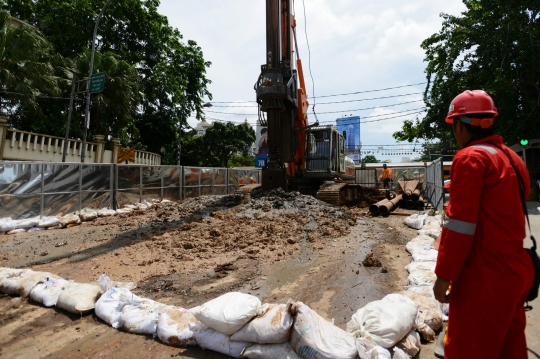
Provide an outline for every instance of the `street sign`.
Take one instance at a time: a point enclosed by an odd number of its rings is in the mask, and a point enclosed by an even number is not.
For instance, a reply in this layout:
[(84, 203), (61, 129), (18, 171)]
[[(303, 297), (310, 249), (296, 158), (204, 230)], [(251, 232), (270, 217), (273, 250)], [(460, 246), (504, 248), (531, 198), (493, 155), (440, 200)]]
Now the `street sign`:
[(103, 91), (104, 87), (106, 74), (105, 72), (102, 72), (97, 74), (93, 74), (90, 79), (89, 86), (89, 93), (98, 93)]

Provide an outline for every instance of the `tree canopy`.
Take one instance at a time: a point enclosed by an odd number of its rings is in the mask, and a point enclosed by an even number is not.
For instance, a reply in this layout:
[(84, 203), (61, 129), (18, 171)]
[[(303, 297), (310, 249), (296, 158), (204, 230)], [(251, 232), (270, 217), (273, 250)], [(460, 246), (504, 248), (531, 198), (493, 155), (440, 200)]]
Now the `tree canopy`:
[[(127, 111), (126, 101), (115, 102), (120, 97), (115, 93), (114, 107), (110, 94), (93, 95), (94, 104), (89, 136), (102, 132), (111, 133), (133, 143), (140, 134), (140, 140), (149, 151), (159, 153), (162, 147), (171, 147), (178, 142), (178, 120), (186, 124), (186, 120), (192, 113), (198, 118), (202, 118), (203, 100), (205, 96), (211, 99), (207, 86), (210, 82), (206, 77), (206, 69), (211, 63), (204, 61), (202, 50), (194, 40), (184, 42), (181, 33), (169, 25), (166, 16), (158, 13), (159, 0), (117, 0), (109, 4), (100, 22), (96, 50), (108, 59), (116, 63), (107, 62), (122, 74), (116, 75), (131, 80), (121, 85), (115, 84), (114, 92), (129, 90), (125, 95), (134, 101), (131, 106), (134, 111)], [(2, 0), (2, 7), (16, 17), (34, 26), (41, 31), (57, 52), (64, 58), (76, 59), (86, 54), (91, 45), (96, 16), (107, 0)], [(136, 88), (131, 71), (122, 61), (136, 69), (138, 77)], [(96, 115), (108, 121), (107, 126), (96, 124), (94, 120)], [(65, 109), (57, 114), (65, 117)], [(110, 84), (106, 82), (106, 91), (110, 90)], [(69, 84), (65, 91), (71, 90)], [(140, 98), (140, 107), (136, 100)], [(179, 110), (184, 115), (178, 116)]]
[(394, 138), (411, 142), (415, 139), (438, 139), (443, 143), (453, 143), (452, 129), (444, 121), (450, 104), (453, 98), (465, 90), (482, 89), (492, 96), (500, 114), (495, 123), (496, 132), (502, 135), (508, 143), (515, 143), (522, 136), (538, 138), (540, 134), (540, 2), (534, 0), (512, 1), (503, 2), (488, 0), (463, 0), (467, 8), (459, 17), (442, 13), (443, 23), (441, 30), (424, 41), (421, 46), (426, 52), (425, 60), (427, 64), (426, 73), (428, 83), (423, 97), (428, 111), (424, 118), (405, 122), (401, 130), (393, 134)]
[(362, 158), (361, 163), (362, 167), (366, 167), (364, 166), (368, 163), (379, 163), (380, 161), (373, 155), (367, 155), (363, 157)]
[(219, 165), (223, 167), (227, 167), (230, 158), (236, 153), (241, 152), (245, 155), (256, 138), (255, 132), (249, 124), (245, 123), (239, 125), (235, 125), (229, 122), (225, 123), (218, 122), (214, 122), (213, 126), (208, 128), (204, 136), (203, 135), (204, 141), (207, 145), (208, 151), (216, 157), (219, 161)]

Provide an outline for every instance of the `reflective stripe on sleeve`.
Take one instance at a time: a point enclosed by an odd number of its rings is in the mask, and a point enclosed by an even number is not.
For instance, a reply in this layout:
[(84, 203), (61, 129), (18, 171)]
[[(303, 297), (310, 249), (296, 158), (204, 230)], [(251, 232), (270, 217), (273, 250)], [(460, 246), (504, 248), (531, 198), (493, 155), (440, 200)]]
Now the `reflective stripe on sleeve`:
[(470, 235), (474, 235), (475, 233), (476, 228), (476, 224), (449, 218), (447, 216), (446, 221), (444, 226), (448, 229), (461, 234)]
[(490, 146), (484, 145), (474, 145), (470, 147), (472, 147), (481, 148), (487, 150), (490, 154), (494, 155), (498, 153), (498, 151), (494, 148)]

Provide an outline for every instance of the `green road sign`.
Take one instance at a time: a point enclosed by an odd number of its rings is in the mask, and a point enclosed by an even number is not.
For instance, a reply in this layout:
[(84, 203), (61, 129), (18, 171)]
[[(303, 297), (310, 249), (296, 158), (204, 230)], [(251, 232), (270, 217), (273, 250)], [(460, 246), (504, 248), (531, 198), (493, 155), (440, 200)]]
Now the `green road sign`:
[(104, 88), (106, 72), (101, 72), (103, 73), (94, 74), (91, 76), (89, 84), (89, 93), (97, 93), (102, 92)]

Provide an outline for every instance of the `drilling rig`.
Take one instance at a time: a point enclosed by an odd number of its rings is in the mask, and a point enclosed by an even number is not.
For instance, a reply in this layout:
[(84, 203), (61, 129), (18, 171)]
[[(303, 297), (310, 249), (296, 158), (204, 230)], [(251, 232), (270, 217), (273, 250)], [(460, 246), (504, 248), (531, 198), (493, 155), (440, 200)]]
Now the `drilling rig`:
[(345, 133), (340, 134), (335, 126), (320, 126), (317, 121), (311, 126), (308, 121), (308, 109), (309, 105), (304, 78), (302, 63), (299, 56), (296, 38), (296, 22), (291, 6), (292, 0), (266, 0), (266, 63), (261, 66), (261, 73), (255, 85), (255, 89), (259, 108), (259, 123), (267, 128), (268, 160), (262, 170), (261, 186), (264, 191), (279, 188), (298, 191), (302, 193), (315, 195), (321, 200), (338, 205), (359, 197), (361, 190), (360, 186), (354, 185), (355, 173), (354, 162), (345, 155)]

